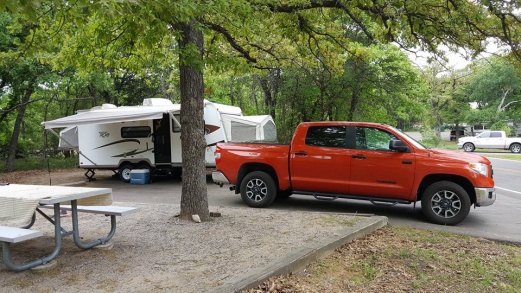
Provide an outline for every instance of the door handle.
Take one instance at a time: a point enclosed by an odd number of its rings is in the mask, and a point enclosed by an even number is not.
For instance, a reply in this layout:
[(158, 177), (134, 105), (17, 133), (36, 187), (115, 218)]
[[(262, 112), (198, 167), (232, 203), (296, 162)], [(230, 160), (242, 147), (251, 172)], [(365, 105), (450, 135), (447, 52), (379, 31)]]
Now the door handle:
[(307, 152), (302, 151), (298, 151), (293, 154), (296, 156), (306, 156), (308, 155)]
[(407, 164), (412, 165), (412, 161), (410, 160), (404, 160), (403, 159), (402, 164)]
[(359, 159), (366, 159), (366, 156), (364, 155), (358, 154), (354, 154), (356, 155), (352, 155), (352, 158)]

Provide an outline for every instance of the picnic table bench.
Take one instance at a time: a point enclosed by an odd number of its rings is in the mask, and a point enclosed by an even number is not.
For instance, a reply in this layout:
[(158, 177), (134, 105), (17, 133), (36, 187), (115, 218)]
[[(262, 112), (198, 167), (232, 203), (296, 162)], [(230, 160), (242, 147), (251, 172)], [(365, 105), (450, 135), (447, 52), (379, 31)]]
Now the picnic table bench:
[[(54, 259), (60, 251), (63, 237), (72, 235), (75, 243), (80, 249), (87, 249), (107, 243), (114, 235), (116, 230), (116, 217), (136, 212), (137, 208), (129, 207), (112, 206), (112, 190), (108, 188), (98, 188), (30, 185), (21, 185), (13, 184), (0, 186), (0, 212), (7, 213), (12, 209), (20, 209), (22, 213), (29, 214), (31, 220), (29, 224), (23, 227), (0, 226), (0, 242), (2, 243), (3, 261), (8, 268), (15, 271), (21, 271), (47, 263)], [(34, 224), (36, 211), (54, 225), (54, 232), (55, 247), (52, 253), (47, 256), (19, 265), (11, 262), (10, 245), (42, 236), (42, 232), (28, 229)], [(97, 214), (103, 214), (111, 217), (111, 227), (107, 236), (85, 243), (81, 240), (78, 221), (78, 212)], [(71, 210), (72, 226), (72, 231), (67, 231), (61, 226), (60, 210)], [(51, 217), (44, 213), (41, 209), (52, 209), (55, 214)], [(35, 205), (30, 211), (26, 207), (31, 200), (35, 200)], [(86, 204), (101, 203), (107, 205), (78, 205), (83, 199)], [(101, 197), (101, 200), (92, 200), (96, 197)], [(70, 203), (70, 205), (62, 205), (62, 203)]]

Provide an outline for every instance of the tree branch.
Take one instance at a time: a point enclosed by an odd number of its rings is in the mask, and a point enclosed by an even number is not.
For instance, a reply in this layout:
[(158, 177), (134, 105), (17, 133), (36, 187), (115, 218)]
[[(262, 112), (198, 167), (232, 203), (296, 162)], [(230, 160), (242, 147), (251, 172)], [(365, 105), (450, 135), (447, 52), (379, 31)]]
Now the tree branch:
[(251, 56), (249, 52), (247, 50), (237, 43), (236, 39), (223, 27), (222, 26), (217, 24), (204, 21), (200, 21), (209, 28), (218, 33), (224, 36), (230, 45), (245, 58), (248, 62), (253, 63), (257, 63), (257, 59)]

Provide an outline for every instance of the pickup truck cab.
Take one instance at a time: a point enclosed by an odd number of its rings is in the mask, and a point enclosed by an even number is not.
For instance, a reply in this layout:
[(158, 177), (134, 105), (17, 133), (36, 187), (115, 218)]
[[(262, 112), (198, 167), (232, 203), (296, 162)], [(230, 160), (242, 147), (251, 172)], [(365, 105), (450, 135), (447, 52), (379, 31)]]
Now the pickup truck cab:
[(476, 149), (498, 149), (509, 150), (513, 153), (521, 153), (521, 138), (508, 138), (504, 131), (485, 131), (475, 136), (459, 138), (457, 146), (467, 152), (472, 152)]
[(471, 206), (487, 206), (492, 204), (496, 197), (490, 161), (482, 156), (452, 151), (427, 149), (415, 140), (393, 127), (383, 124), (360, 122), (308, 122), (298, 125), (290, 145), (270, 144), (260, 144), (218, 143), (216, 149), (216, 170), (212, 172), (213, 181), (219, 185), (232, 184), (231, 188), (236, 194), (240, 193), (244, 202), (253, 207), (267, 207), (278, 197), (287, 197), (294, 193), (313, 196), (317, 199), (335, 199), (339, 198), (368, 200), (375, 204), (408, 204), (421, 201), (422, 211), (429, 220), (437, 224), (454, 225), (466, 219)]

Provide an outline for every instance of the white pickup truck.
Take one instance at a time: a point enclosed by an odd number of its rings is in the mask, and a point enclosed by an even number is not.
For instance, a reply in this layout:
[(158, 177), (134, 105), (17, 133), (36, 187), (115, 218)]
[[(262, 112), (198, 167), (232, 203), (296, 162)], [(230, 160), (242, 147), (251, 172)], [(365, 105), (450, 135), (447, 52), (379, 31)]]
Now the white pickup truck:
[(457, 146), (467, 152), (472, 152), (476, 149), (498, 149), (509, 150), (513, 153), (521, 153), (521, 138), (511, 138), (507, 137), (504, 131), (485, 131), (475, 136), (459, 138)]

